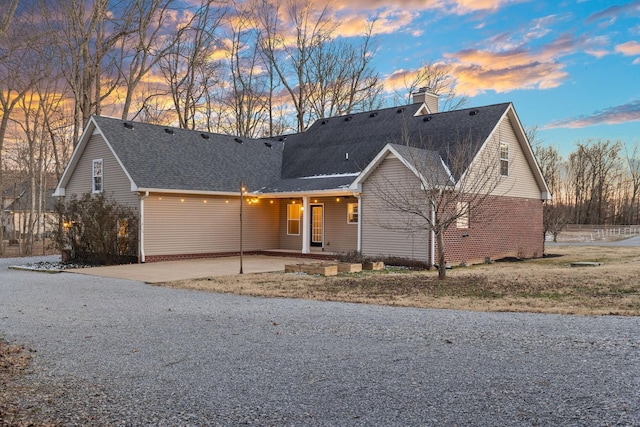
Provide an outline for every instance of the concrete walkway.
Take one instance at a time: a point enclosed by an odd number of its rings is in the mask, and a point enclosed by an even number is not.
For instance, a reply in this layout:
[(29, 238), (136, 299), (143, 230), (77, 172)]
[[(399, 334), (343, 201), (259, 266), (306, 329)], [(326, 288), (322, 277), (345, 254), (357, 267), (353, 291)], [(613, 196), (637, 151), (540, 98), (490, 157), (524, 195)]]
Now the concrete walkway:
[[(149, 283), (157, 283), (171, 281), (238, 274), (240, 270), (240, 256), (229, 257), (183, 260), (135, 264), (109, 266), (64, 270), (69, 272), (97, 276), (133, 280)], [(285, 264), (308, 263), (316, 261), (311, 259), (257, 255), (243, 256), (243, 273), (254, 273), (284, 271)]]

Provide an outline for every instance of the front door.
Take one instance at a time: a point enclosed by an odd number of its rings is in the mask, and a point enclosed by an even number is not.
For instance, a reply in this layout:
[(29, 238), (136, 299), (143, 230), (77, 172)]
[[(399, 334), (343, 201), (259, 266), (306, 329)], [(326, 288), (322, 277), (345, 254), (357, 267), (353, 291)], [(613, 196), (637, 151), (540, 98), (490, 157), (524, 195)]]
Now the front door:
[(310, 245), (316, 247), (323, 247), (323, 205), (310, 205), (311, 211), (311, 240)]

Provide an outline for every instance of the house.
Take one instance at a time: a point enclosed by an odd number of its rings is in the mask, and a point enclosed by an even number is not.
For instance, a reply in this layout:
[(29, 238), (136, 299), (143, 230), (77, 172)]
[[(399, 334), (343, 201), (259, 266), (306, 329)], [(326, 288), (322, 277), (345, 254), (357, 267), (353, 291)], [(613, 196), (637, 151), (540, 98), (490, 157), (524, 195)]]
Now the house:
[[(430, 151), (446, 169), (448, 148), (456, 146), (462, 134), (474, 141), (469, 164), (489, 147), (499, 143), (503, 151), (501, 160), (508, 169), (493, 199), (491, 208), (499, 218), (480, 227), (469, 217), (462, 233), (455, 229), (447, 232), (447, 262), (473, 261), (506, 256), (541, 256), (543, 251), (542, 204), (550, 195), (513, 105), (509, 103), (445, 112), (437, 112), (437, 97), (425, 91), (416, 93), (413, 104), (318, 120), (303, 133), (264, 139), (244, 138), (94, 116), (89, 121), (54, 193), (56, 197), (102, 192), (137, 210), (140, 220), (139, 258), (141, 262), (239, 253), (241, 226), (243, 251), (275, 250), (307, 254), (359, 251), (366, 255), (393, 255), (433, 262), (434, 240), (428, 233), (412, 233), (384, 228), (375, 218), (382, 215), (377, 208), (376, 183), (397, 179), (415, 181), (416, 175), (407, 156), (411, 150), (400, 142), (403, 134), (420, 139), (427, 138), (440, 149)], [(240, 202), (243, 207), (242, 224), (240, 217)]]
[[(25, 233), (31, 212), (32, 202), (31, 184), (27, 181), (18, 181), (6, 187), (2, 194), (2, 219), (3, 235), (5, 239), (15, 240)], [(44, 235), (48, 235), (51, 228), (55, 221), (56, 216), (55, 209), (56, 200), (52, 195), (54, 189), (50, 187), (43, 190), (42, 199), (42, 203), (39, 207), (40, 201), (38, 195), (42, 188), (36, 188), (35, 213), (38, 216), (37, 221), (34, 225), (34, 233), (37, 233), (37, 237)]]

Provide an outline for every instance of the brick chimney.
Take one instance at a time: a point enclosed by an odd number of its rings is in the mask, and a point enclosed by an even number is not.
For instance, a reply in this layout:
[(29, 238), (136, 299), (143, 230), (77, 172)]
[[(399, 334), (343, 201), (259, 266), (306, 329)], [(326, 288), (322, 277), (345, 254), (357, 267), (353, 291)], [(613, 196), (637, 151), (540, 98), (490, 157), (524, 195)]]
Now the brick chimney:
[(412, 94), (413, 103), (425, 103), (429, 109), (430, 113), (435, 113), (439, 112), (438, 101), (438, 95), (433, 92), (430, 87), (422, 87)]

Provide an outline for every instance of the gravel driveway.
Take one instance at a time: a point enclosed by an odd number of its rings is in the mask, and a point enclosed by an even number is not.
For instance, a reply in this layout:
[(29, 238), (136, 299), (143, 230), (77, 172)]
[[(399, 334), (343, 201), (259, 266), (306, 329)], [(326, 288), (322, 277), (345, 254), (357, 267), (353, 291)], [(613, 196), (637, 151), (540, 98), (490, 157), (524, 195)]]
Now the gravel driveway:
[(0, 260), (0, 334), (11, 343), (21, 343), (37, 351), (32, 371), (23, 381), (36, 387), (37, 394), (29, 404), (41, 409), (42, 416), (71, 425), (206, 425), (313, 426), (510, 425), (640, 425), (640, 318), (571, 316), (472, 312), (401, 308), (298, 300), (253, 298), (155, 287), (138, 282), (65, 273), (53, 274), (6, 270), (16, 260)]

